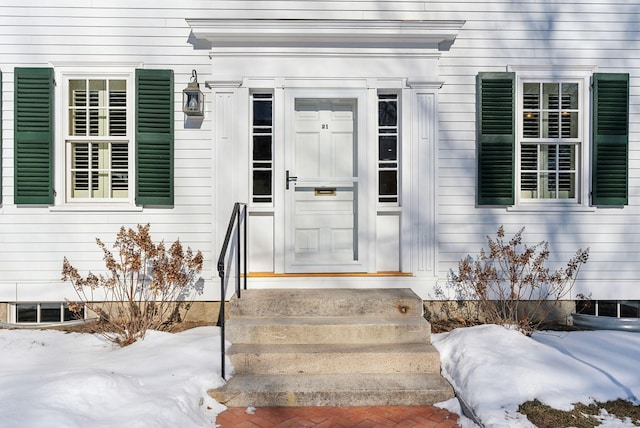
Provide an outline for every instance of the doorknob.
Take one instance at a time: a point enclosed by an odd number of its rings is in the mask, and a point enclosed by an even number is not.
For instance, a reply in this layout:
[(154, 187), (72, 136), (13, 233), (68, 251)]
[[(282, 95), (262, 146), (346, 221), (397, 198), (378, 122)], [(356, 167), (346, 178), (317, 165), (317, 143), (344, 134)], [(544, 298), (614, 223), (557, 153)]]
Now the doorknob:
[(293, 182), (297, 181), (297, 176), (290, 176), (290, 171), (288, 170), (286, 170), (286, 188), (288, 191), (289, 187), (289, 183), (293, 181)]

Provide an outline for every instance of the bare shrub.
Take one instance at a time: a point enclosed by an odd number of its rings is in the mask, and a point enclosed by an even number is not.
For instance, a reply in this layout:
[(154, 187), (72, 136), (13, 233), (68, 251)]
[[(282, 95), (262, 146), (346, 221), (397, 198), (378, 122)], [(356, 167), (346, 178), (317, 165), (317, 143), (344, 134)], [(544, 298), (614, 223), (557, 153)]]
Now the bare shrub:
[(505, 234), (502, 226), (498, 229), (496, 241), (487, 236), (489, 252), (482, 250), (475, 260), (470, 255), (460, 260), (457, 274), (452, 271), (447, 284), (456, 294), (459, 305), (463, 298), (468, 301), (477, 301), (480, 313), (486, 322), (500, 324), (513, 324), (526, 334), (539, 328), (542, 323), (551, 320), (561, 301), (570, 293), (582, 264), (588, 261), (589, 249), (579, 249), (565, 267), (552, 272), (544, 265), (549, 257), (548, 243), (543, 241), (530, 247), (522, 243), (523, 228), (506, 243), (503, 239)]
[(73, 311), (79, 311), (84, 305), (99, 316), (99, 331), (107, 338), (123, 346), (130, 344), (143, 337), (148, 329), (163, 330), (173, 323), (181, 321), (181, 311), (187, 311), (196, 294), (201, 294), (203, 290), (203, 280), (195, 277), (202, 271), (203, 257), (200, 251), (194, 254), (190, 248), (185, 251), (179, 241), (175, 241), (168, 249), (163, 242), (154, 245), (149, 232), (150, 224), (144, 226), (138, 225), (137, 230), (121, 228), (113, 246), (117, 253), (115, 256), (100, 239), (96, 238), (97, 245), (102, 249), (107, 273), (97, 275), (90, 272), (83, 278), (65, 257), (62, 272), (62, 281), (71, 281), (80, 302), (69, 302), (69, 308)]

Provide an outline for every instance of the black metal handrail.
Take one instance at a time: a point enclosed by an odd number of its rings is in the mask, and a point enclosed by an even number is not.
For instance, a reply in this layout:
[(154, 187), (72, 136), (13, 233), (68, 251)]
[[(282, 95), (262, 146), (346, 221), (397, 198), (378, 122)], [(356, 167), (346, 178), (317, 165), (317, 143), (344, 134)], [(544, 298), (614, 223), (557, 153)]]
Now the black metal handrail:
[[(217, 268), (221, 283), (220, 308), (219, 312), (218, 325), (221, 330), (221, 370), (222, 376), (226, 381), (225, 366), (225, 304), (226, 292), (225, 281), (226, 277), (225, 268), (225, 261), (228, 248), (231, 242), (231, 238), (235, 227), (236, 231), (236, 294), (240, 299), (241, 293), (241, 276), (244, 281), (244, 289), (247, 289), (247, 203), (236, 202), (233, 209), (217, 264)], [(243, 271), (241, 275), (241, 256), (243, 260)]]

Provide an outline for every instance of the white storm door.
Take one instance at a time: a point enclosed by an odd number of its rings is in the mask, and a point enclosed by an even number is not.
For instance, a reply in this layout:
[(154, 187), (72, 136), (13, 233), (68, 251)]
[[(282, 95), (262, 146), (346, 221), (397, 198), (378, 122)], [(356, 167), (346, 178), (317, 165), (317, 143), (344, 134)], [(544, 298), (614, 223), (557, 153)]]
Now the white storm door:
[(356, 99), (303, 99), (297, 98), (294, 102), (292, 137), (287, 147), (286, 195), (288, 215), (286, 227), (286, 268), (288, 272), (339, 272), (362, 271), (359, 261), (358, 183), (357, 164)]

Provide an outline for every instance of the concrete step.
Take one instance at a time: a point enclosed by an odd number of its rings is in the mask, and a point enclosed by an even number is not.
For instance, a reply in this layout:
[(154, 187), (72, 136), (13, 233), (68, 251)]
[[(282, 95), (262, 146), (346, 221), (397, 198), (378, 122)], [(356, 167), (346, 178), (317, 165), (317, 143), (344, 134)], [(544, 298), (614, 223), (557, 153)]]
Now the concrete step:
[(259, 290), (251, 289), (242, 292), (239, 300), (235, 295), (230, 301), (230, 317), (297, 317), (318, 316), (322, 317), (343, 316), (378, 316), (383, 317), (406, 316), (422, 316), (423, 308), (422, 300), (410, 289), (273, 289)]
[(447, 381), (437, 374), (323, 374), (271, 375), (237, 374), (224, 386), (216, 390), (210, 390), (209, 395), (217, 401), (229, 407), (327, 406), (419, 405), (428, 405), (447, 400), (453, 397), (453, 390)]
[(237, 374), (287, 374), (305, 373), (310, 374), (333, 373), (440, 373), (440, 361), (439, 354), (433, 346), (426, 343), (394, 344), (307, 344), (303, 345), (279, 344), (234, 344), (226, 351)]
[(319, 344), (342, 343), (371, 344), (388, 343), (430, 343), (430, 324), (421, 317), (387, 317), (355, 316), (351, 317), (341, 316), (339, 317), (287, 318), (231, 318), (226, 322), (227, 334), (227, 340), (235, 344)]

